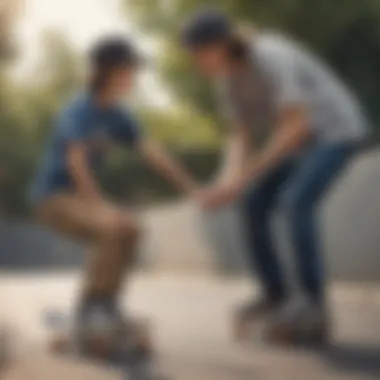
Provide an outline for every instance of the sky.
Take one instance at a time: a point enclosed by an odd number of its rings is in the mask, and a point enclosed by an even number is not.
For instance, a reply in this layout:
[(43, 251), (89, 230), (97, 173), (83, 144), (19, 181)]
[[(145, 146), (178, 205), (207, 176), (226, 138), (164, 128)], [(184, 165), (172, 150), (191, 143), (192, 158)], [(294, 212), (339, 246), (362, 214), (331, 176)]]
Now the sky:
[[(38, 45), (39, 35), (46, 29), (53, 29), (61, 31), (74, 45), (83, 54), (93, 42), (101, 35), (117, 32), (124, 33), (136, 38), (143, 50), (154, 54), (154, 42), (143, 37), (128, 19), (125, 13), (121, 12), (121, 0), (26, 0), (25, 9), (17, 27), (18, 37), (21, 44), (23, 53), (19, 71), (25, 75), (38, 57), (39, 50)], [(168, 106), (170, 102), (169, 98), (163, 87), (159, 82), (159, 78), (153, 70), (142, 75), (141, 86), (144, 99), (153, 106), (162, 107)]]

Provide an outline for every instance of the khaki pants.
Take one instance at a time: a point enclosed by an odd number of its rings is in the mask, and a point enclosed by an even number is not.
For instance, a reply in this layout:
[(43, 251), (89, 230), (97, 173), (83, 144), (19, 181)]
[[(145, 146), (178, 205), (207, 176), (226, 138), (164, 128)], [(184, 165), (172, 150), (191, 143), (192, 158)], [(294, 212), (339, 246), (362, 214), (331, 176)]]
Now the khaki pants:
[(71, 238), (81, 239), (92, 245), (93, 251), (86, 269), (84, 281), (84, 293), (89, 295), (102, 296), (115, 296), (121, 288), (125, 273), (131, 266), (140, 231), (137, 221), (133, 214), (106, 203), (95, 205), (73, 194), (57, 194), (37, 207), (37, 215), (40, 221), (57, 231)]

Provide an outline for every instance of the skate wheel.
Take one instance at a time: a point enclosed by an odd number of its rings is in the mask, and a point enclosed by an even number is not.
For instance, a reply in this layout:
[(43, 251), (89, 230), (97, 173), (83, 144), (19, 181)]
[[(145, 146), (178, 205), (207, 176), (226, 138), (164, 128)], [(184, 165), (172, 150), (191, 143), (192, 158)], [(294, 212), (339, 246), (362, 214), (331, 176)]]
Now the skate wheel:
[(138, 348), (146, 352), (147, 354), (152, 352), (153, 350), (152, 334), (148, 324), (141, 321), (134, 321), (130, 327), (126, 331), (126, 338), (132, 339), (132, 340)]
[(273, 328), (265, 333), (265, 340), (266, 340), (271, 343), (280, 344), (291, 344), (295, 343), (297, 339), (294, 331), (290, 329), (282, 328)]
[(330, 340), (330, 336), (329, 329), (325, 327), (320, 328), (322, 329), (318, 329), (310, 333), (306, 334), (303, 336), (303, 340), (306, 344), (314, 346), (324, 346), (328, 344)]
[(308, 335), (310, 335), (296, 327), (283, 324), (277, 324), (279, 325), (274, 325), (269, 328), (265, 333), (265, 337), (267, 341), (274, 344), (285, 345), (295, 345), (305, 343)]
[(241, 323), (235, 323), (233, 329), (233, 337), (235, 341), (240, 342), (244, 340), (245, 340), (247, 331), (246, 325)]
[(303, 331), (293, 327), (285, 326), (276, 326), (268, 331), (266, 335), (267, 341), (278, 344), (290, 344), (312, 346), (322, 346), (328, 343), (329, 338), (328, 331), (324, 329), (318, 329), (310, 331)]
[(54, 353), (58, 354), (62, 354), (67, 352), (69, 349), (69, 343), (67, 338), (62, 335), (58, 335), (58, 336), (53, 337), (50, 341), (48, 345), (49, 350)]
[(114, 341), (112, 338), (103, 336), (102, 337), (98, 337), (94, 336), (96, 337), (89, 337), (85, 343), (86, 351), (87, 351), (92, 355), (99, 358), (104, 358), (108, 356), (112, 351), (114, 346)]
[(251, 319), (244, 317), (240, 315), (236, 315), (233, 324), (233, 339), (237, 342), (243, 342), (248, 340), (253, 326), (253, 322)]

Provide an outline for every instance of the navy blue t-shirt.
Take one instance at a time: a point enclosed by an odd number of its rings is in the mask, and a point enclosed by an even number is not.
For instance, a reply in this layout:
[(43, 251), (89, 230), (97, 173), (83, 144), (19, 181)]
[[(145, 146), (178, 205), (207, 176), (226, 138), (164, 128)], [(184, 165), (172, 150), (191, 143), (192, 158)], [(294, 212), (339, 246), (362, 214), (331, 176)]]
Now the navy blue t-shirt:
[(101, 162), (107, 148), (116, 144), (132, 146), (140, 139), (138, 124), (128, 110), (118, 105), (100, 108), (89, 94), (82, 94), (73, 98), (60, 114), (55, 122), (53, 132), (35, 177), (30, 194), (33, 202), (40, 202), (55, 193), (72, 190), (72, 182), (68, 168), (67, 159), (67, 148), (70, 143), (79, 142), (86, 144), (87, 159), (91, 169), (96, 170)]

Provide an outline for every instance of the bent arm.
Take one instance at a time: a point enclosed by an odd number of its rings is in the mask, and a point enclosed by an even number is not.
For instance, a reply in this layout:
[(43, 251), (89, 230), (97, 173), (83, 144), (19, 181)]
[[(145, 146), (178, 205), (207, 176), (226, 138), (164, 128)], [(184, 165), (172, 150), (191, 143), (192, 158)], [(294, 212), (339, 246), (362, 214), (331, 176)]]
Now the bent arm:
[(299, 150), (308, 141), (312, 134), (310, 129), (307, 124), (306, 116), (306, 112), (303, 106), (295, 106), (284, 109), (284, 110), (280, 118), (280, 122), (274, 134), (266, 147), (260, 155), (253, 160), (250, 161), (243, 178), (243, 182), (249, 182), (251, 178), (255, 177), (270, 169), (287, 156)]
[(222, 165), (216, 182), (221, 185), (227, 185), (237, 180), (243, 173), (244, 168), (249, 155), (249, 145), (250, 137), (246, 129), (242, 127), (239, 127), (232, 130), (229, 134), (225, 145)]
[(138, 142), (138, 149), (140, 153), (149, 166), (151, 167), (176, 187), (180, 191), (189, 195), (193, 193), (197, 188), (196, 182), (184, 167), (173, 157), (157, 142), (150, 139), (145, 138)]

